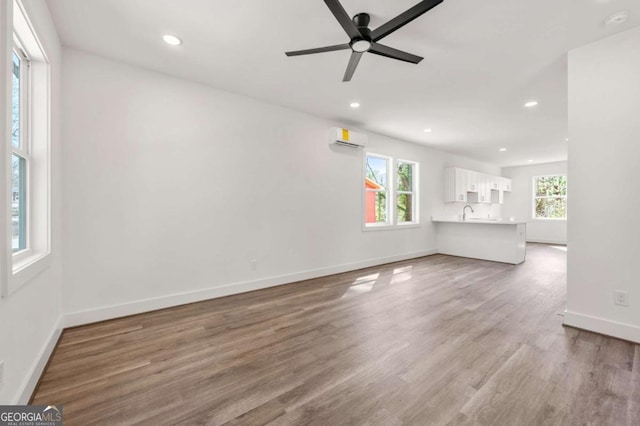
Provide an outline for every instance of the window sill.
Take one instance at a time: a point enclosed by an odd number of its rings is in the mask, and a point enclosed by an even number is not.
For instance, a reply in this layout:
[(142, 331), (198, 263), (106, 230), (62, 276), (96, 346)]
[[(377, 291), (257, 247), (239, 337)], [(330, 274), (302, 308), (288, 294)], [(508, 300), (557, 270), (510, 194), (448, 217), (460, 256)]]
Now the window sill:
[(565, 218), (533, 218), (532, 221), (537, 222), (565, 222), (568, 220)]
[(407, 223), (402, 223), (395, 226), (398, 228), (418, 228), (420, 227), (420, 223), (418, 222), (405, 222)]
[(367, 232), (372, 231), (385, 231), (405, 229), (416, 228), (420, 228), (420, 223), (411, 222), (411, 223), (400, 224), (396, 225), (375, 225), (363, 226), (363, 231)]
[(13, 263), (13, 271), (9, 285), (9, 293), (11, 294), (33, 279), (50, 266), (51, 260), (51, 252), (36, 252), (27, 257), (19, 259)]

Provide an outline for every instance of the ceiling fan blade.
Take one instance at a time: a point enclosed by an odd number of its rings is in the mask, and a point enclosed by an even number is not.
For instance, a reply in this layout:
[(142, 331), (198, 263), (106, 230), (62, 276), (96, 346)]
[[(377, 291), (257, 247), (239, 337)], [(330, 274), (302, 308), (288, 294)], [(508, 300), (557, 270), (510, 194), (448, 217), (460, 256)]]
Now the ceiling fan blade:
[(352, 52), (348, 65), (343, 78), (343, 82), (347, 82), (350, 81), (362, 56), (363, 52)]
[(371, 45), (369, 52), (379, 55), (399, 60), (416, 64), (420, 62), (424, 58), (419, 56), (418, 56), (374, 42)]
[(443, 2), (443, 0), (424, 0), (391, 20), (372, 31), (370, 36), (371, 36), (372, 41), (377, 41), (388, 35), (412, 21), (436, 6)]
[(338, 0), (324, 0), (324, 1), (347, 34), (351, 39), (358, 38), (362, 38), (362, 35), (345, 10)]
[(335, 45), (317, 48), (303, 50), (286, 52), (284, 53), (288, 56), (296, 56), (303, 55), (320, 53), (334, 51), (350, 49), (349, 44), (345, 44)]

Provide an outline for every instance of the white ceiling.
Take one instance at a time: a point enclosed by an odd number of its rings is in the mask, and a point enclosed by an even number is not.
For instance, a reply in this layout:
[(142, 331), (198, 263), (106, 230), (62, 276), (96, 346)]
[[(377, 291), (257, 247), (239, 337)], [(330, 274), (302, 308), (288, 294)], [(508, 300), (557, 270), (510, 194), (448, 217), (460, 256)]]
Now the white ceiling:
[[(351, 83), (341, 81), (351, 51), (342, 51), (288, 58), (283, 52), (349, 42), (346, 35), (322, 0), (245, 0), (241, 1), (201, 0), (47, 0), (64, 45), (325, 117), (394, 137), (505, 166), (563, 160), (567, 157), (567, 50), (640, 24), (640, 0), (445, 0), (442, 4), (381, 41), (386, 45), (425, 57), (419, 66), (365, 53)], [(418, 0), (341, 0), (349, 15), (364, 12), (370, 13), (372, 30), (415, 4)], [(632, 11), (629, 21), (616, 27), (604, 27), (603, 20), (612, 13), (622, 10)], [(179, 48), (168, 47), (160, 38), (167, 33), (178, 35), (185, 42)], [(539, 106), (530, 110), (523, 107), (524, 101), (538, 99)], [(348, 104), (357, 99), (363, 106), (355, 111)]]

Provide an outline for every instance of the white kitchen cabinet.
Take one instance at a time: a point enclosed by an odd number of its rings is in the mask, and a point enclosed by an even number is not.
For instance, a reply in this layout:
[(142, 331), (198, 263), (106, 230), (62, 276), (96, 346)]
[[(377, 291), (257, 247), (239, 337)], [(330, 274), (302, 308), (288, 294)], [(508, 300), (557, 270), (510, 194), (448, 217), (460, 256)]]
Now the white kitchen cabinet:
[(491, 190), (499, 191), (501, 188), (501, 182), (504, 178), (497, 176), (489, 176), (489, 179), (490, 177), (489, 183)]
[(511, 192), (512, 188), (512, 183), (511, 179), (506, 178), (502, 177), (504, 178), (501, 178), (501, 187), (502, 191)]
[(491, 190), (493, 176), (481, 174), (479, 179), (480, 181), (478, 195), (478, 202), (483, 203), (492, 203), (492, 188)]
[(444, 197), (444, 202), (468, 202), (473, 203), (504, 204), (504, 192), (511, 192), (511, 179), (489, 175), (474, 171), (453, 167), (445, 168)]
[(483, 179), (483, 175), (480, 173), (468, 170), (460, 169), (466, 176), (466, 187), (467, 192), (471, 192), (475, 193), (479, 192)]
[(504, 192), (502, 189), (502, 182), (503, 178), (499, 176), (489, 176), (489, 185), (491, 190), (490, 192), (491, 202), (494, 204), (504, 204)]
[(493, 202), (492, 201), (491, 180), (492, 176), (476, 172), (474, 172), (477, 185), (477, 191), (473, 192), (469, 191), (468, 194), (468, 202), (475, 203), (485, 203), (489, 204)]
[(445, 168), (444, 191), (444, 202), (467, 202), (467, 181), (468, 175), (467, 170), (456, 168)]

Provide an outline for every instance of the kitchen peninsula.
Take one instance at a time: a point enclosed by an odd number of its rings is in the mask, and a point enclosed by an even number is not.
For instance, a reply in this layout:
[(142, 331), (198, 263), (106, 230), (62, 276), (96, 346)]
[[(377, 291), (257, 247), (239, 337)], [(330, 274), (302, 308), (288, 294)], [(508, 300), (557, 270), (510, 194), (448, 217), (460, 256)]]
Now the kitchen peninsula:
[(526, 222), (497, 218), (488, 219), (470, 218), (463, 220), (457, 217), (432, 217), (432, 221), (438, 226), (438, 253), (513, 264), (519, 264), (525, 262), (526, 242)]

